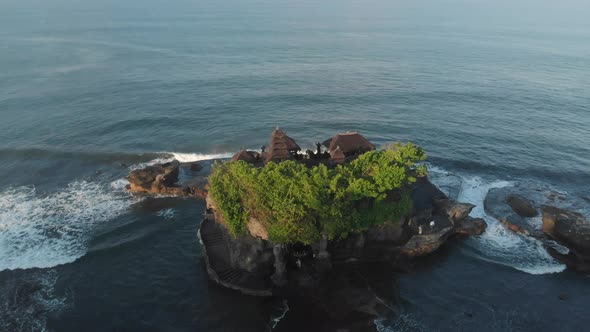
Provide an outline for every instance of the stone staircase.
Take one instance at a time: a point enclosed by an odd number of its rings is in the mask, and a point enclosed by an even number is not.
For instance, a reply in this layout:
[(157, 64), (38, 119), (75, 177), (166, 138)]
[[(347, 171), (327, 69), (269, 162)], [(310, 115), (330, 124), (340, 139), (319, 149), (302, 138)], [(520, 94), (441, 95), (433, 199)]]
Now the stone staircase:
[(212, 280), (225, 287), (238, 290), (245, 294), (257, 296), (271, 296), (272, 293), (265, 280), (265, 276), (260, 275), (236, 268), (232, 267), (231, 260), (230, 251), (226, 237), (229, 236), (216, 221), (209, 217), (201, 222), (200, 233), (201, 240), (204, 246), (204, 255), (208, 273)]

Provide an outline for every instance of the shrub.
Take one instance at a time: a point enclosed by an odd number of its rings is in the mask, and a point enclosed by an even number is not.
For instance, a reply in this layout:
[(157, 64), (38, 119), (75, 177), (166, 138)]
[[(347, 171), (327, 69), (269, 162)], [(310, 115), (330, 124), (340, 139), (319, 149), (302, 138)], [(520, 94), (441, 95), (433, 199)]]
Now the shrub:
[(395, 222), (408, 213), (411, 206), (411, 202), (408, 186), (416, 180), (416, 176), (425, 175), (426, 168), (416, 163), (425, 160), (424, 150), (410, 143), (389, 146), (385, 149), (366, 153), (349, 163), (330, 169), (323, 165), (316, 166), (309, 168), (302, 164), (294, 161), (271, 163), (262, 168), (252, 166), (242, 161), (217, 163), (210, 178), (210, 192), (230, 230), (234, 236), (242, 234), (246, 231), (246, 225), (250, 216), (257, 217), (266, 227), (271, 241), (279, 243), (299, 243), (310, 244), (318, 240), (323, 233), (330, 239), (346, 237), (349, 233), (366, 229), (371, 226), (388, 222)]

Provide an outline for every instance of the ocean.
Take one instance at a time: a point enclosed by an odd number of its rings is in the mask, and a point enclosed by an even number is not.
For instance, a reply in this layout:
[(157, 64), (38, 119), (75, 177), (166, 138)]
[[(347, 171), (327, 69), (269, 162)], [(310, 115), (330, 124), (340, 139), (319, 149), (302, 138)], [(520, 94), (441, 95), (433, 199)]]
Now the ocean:
[(186, 162), (226, 158), (242, 148), (259, 149), (278, 125), (306, 148), (341, 131), (358, 131), (378, 145), (394, 141), (411, 141), (426, 148), (432, 181), (452, 191), (459, 200), (477, 205), (472, 215), (483, 217), (490, 227), (482, 236), (450, 243), (416, 271), (391, 277), (397, 291), (392, 316), (376, 320), (379, 331), (582, 331), (589, 325), (590, 279), (570, 271), (548, 255), (538, 241), (510, 233), (484, 211), (482, 202), (490, 188), (518, 186), (562, 193), (574, 209), (590, 216), (590, 155), (590, 5), (588, 1), (383, 0), (355, 1), (268, 0), (168, 1), (0, 0), (0, 309), (0, 331), (271, 331), (290, 331), (279, 320), (288, 313), (288, 303), (239, 295), (209, 282), (196, 235), (204, 203), (174, 198), (138, 198), (124, 192), (125, 177), (132, 168), (174, 158)]

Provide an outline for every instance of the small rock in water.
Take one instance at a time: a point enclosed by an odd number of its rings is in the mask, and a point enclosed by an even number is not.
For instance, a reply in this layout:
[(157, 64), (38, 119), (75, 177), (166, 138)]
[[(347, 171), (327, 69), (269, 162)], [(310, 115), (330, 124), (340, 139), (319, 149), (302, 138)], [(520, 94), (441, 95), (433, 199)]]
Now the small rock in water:
[(201, 164), (197, 163), (192, 163), (190, 166), (190, 170), (195, 172), (199, 171), (203, 169), (203, 166)]
[(563, 293), (562, 292), (559, 296), (559, 299), (563, 301), (568, 299), (570, 297), (567, 294)]
[(507, 197), (506, 202), (519, 216), (524, 217), (534, 217), (538, 215), (538, 212), (533, 202), (530, 200), (520, 195), (512, 194)]

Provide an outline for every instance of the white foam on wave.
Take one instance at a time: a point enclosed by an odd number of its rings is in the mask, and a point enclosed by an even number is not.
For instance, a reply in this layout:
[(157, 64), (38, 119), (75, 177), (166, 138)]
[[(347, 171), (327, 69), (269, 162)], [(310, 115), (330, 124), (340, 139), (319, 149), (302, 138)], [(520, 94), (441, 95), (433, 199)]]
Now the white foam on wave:
[(230, 158), (234, 155), (231, 153), (222, 153), (206, 154), (194, 153), (190, 153), (168, 152), (172, 155), (172, 159), (175, 159), (182, 163), (187, 162), (193, 162), (206, 160), (221, 159), (225, 159)]
[[(484, 219), (488, 225), (486, 232), (479, 237), (470, 239), (469, 244), (475, 249), (477, 257), (498, 264), (512, 267), (521, 271), (532, 274), (562, 273), (566, 266), (558, 262), (549, 255), (539, 240), (526, 236), (518, 234), (506, 229), (498, 220), (486, 214), (484, 207), (484, 200), (489, 190), (493, 188), (501, 188), (514, 185), (507, 181), (496, 181), (488, 182), (477, 176), (459, 176), (460, 182), (460, 189), (457, 201), (468, 203), (476, 205), (470, 216)], [(450, 173), (438, 168), (430, 167), (430, 172), (435, 174), (431, 177), (435, 184)]]
[(271, 326), (272, 324), (271, 330), (276, 328), (277, 326), (280, 322), (287, 314), (290, 309), (289, 304), (288, 306), (288, 302), (285, 298), (281, 303), (280, 307), (278, 309), (279, 313), (274, 317), (271, 318)]
[(110, 185), (113, 190), (121, 191), (125, 190), (126, 186), (129, 185), (129, 181), (126, 179), (118, 179), (114, 181), (113, 180)]
[(0, 271), (10, 269), (45, 268), (72, 262), (85, 254), (87, 250), (87, 244), (92, 235), (92, 230), (99, 224), (107, 221), (125, 212), (130, 203), (130, 197), (110, 190), (101, 184), (83, 181), (77, 181), (70, 184), (61, 191), (46, 195), (39, 195), (34, 187), (9, 188), (0, 193)]
[(210, 154), (196, 153), (167, 152), (166, 152), (162, 152), (163, 157), (157, 158), (153, 160), (146, 162), (133, 165), (129, 167), (132, 170), (139, 169), (156, 164), (166, 163), (175, 160), (177, 160), (182, 163), (196, 162), (199, 161), (219, 159), (225, 159), (230, 158), (234, 155), (231, 153), (214, 153)]
[(176, 212), (176, 210), (172, 208), (167, 208), (169, 209), (164, 209), (157, 212), (157, 214), (158, 216), (163, 218), (166, 220), (170, 220), (174, 219)]

